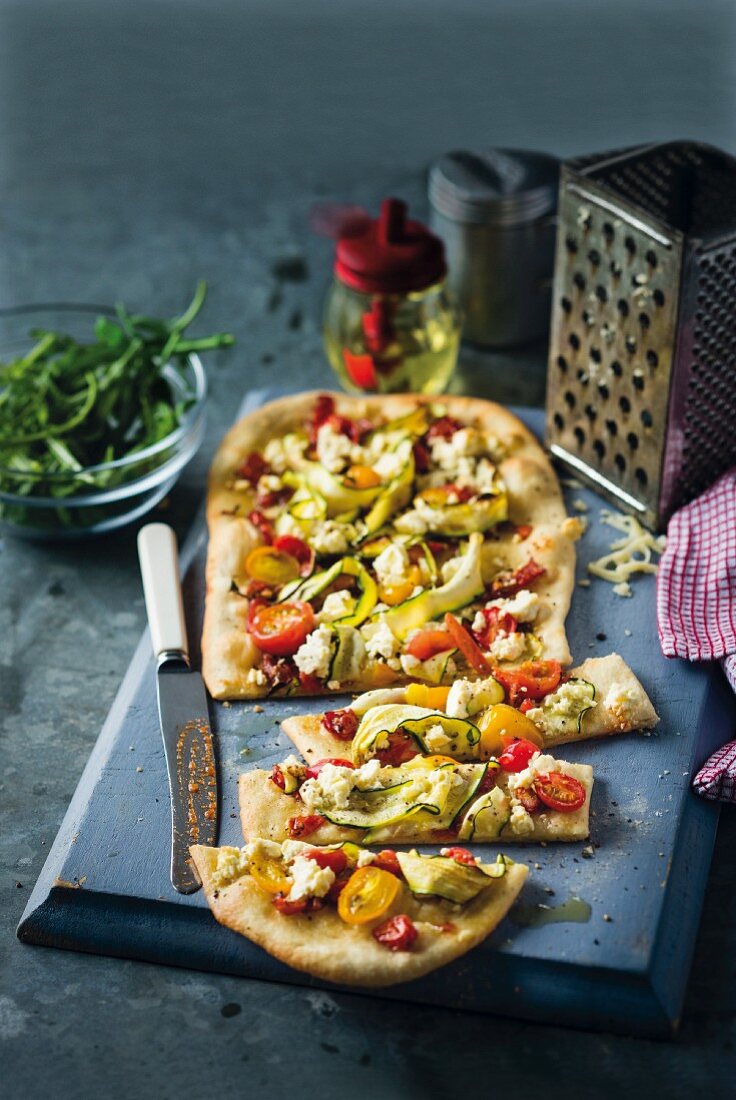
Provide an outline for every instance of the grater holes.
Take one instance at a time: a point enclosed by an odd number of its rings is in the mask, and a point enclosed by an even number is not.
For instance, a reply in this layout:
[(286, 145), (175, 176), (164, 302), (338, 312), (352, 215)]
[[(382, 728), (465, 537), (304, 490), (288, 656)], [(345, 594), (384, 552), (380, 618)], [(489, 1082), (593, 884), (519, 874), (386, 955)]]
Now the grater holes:
[(626, 235), (624, 242), (624, 246), (630, 257), (634, 258), (633, 257), (636, 253), (636, 243), (634, 239), (631, 235)]
[(563, 355), (559, 355), (556, 361), (558, 367), (562, 373), (567, 373), (568, 365), (567, 361)]
[(640, 392), (644, 390), (644, 377), (642, 372), (637, 369), (632, 374), (632, 381), (635, 389)]
[(564, 418), (559, 412), (555, 412), (553, 419), (555, 425), (559, 432), (564, 428)]
[(643, 409), (640, 414), (640, 418), (642, 423), (645, 428), (651, 428), (653, 423), (653, 418), (651, 412), (647, 409)]
[(639, 323), (642, 329), (646, 330), (650, 327), (651, 321), (649, 315), (645, 312), (641, 312), (638, 317)]
[(608, 298), (608, 294), (606, 288), (602, 284), (596, 285), (595, 292), (596, 298), (602, 303), (607, 302)]
[(648, 476), (646, 471), (642, 466), (635, 468), (635, 476), (642, 488), (646, 486), (648, 482)]
[(658, 288), (654, 290), (653, 295), (653, 299), (655, 304), (659, 307), (664, 306), (665, 302), (665, 296), (662, 290)]
[(621, 363), (617, 360), (613, 360), (610, 365), (612, 371), (615, 376), (620, 378), (622, 376), (623, 370)]
[(658, 262), (656, 253), (651, 249), (646, 252), (645, 257), (646, 261), (652, 268), (656, 268)]
[(610, 418), (605, 420), (605, 426), (607, 430), (610, 435), (615, 437), (618, 432), (618, 426), (616, 421)]
[(573, 277), (573, 282), (577, 288), (581, 291), (585, 289), (586, 284), (585, 279), (581, 272), (576, 272)]
[(572, 302), (567, 297), (563, 296), (560, 302), (562, 308), (565, 312), (569, 314), (572, 310)]
[(569, 253), (574, 254), (578, 252), (578, 246), (577, 242), (573, 236), (568, 234), (565, 241), (565, 245)]
[(597, 364), (600, 364), (602, 360), (602, 355), (600, 350), (596, 347), (590, 347), (589, 354), (592, 361)]
[(576, 402), (576, 398), (573, 392), (569, 390), (567, 390), (564, 395), (564, 399), (566, 403), (571, 410), (575, 408)]
[(617, 308), (619, 312), (623, 317), (627, 317), (629, 313), (629, 305), (625, 298), (618, 299)]
[(586, 325), (586, 326), (590, 326), (594, 324), (594, 319), (590, 312), (586, 309), (581, 312), (581, 318)]
[(575, 376), (582, 386), (587, 386), (590, 380), (588, 374), (583, 368), (579, 368)]
[(601, 259), (600, 253), (595, 249), (591, 249), (588, 253), (588, 259), (592, 266), (596, 267), (600, 265)]
[(614, 279), (618, 279), (622, 274), (622, 268), (620, 264), (615, 260), (611, 260), (609, 267), (611, 273)]
[(631, 410), (631, 403), (628, 397), (624, 396), (619, 397), (619, 406), (624, 414), (628, 414)]
[(572, 348), (577, 351), (580, 347), (580, 338), (575, 332), (571, 332), (568, 337), (568, 341)]
[(627, 463), (624, 455), (619, 452), (614, 456), (614, 463), (621, 473), (625, 471)]
[(585, 442), (585, 433), (582, 427), (578, 425), (574, 429), (573, 434), (581, 447)]
[(636, 350), (637, 346), (637, 342), (636, 338), (632, 335), (628, 335), (625, 339), (625, 345), (626, 349), (630, 354), (634, 354)]
[(605, 239), (609, 243), (614, 239), (615, 233), (614, 227), (612, 223), (607, 221), (608, 222), (604, 222), (602, 228)]
[(592, 422), (596, 419), (597, 415), (597, 411), (594, 405), (590, 404), (587, 404), (584, 409), (585, 414), (588, 419)]
[(606, 449), (604, 444), (601, 439), (596, 439), (593, 443), (593, 448), (601, 461), (604, 458), (606, 453)]
[(603, 400), (607, 400), (609, 396), (609, 391), (608, 386), (602, 382), (598, 384), (598, 390), (599, 394)]
[(646, 360), (649, 365), (654, 368), (658, 366), (659, 360), (657, 353), (652, 349), (648, 349), (646, 353)]
[(638, 450), (639, 443), (638, 436), (632, 431), (627, 434), (627, 441), (632, 451)]

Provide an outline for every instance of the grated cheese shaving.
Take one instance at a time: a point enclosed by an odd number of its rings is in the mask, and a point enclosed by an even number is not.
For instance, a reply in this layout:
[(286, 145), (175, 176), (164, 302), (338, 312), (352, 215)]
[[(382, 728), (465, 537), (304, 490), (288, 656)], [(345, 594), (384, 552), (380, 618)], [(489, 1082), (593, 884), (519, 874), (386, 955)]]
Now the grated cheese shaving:
[(658, 537), (644, 529), (635, 517), (603, 510), (599, 513), (601, 521), (623, 533), (624, 537), (613, 542), (609, 553), (588, 564), (587, 569), (592, 575), (612, 583), (617, 595), (630, 596), (629, 578), (636, 573), (655, 573), (658, 565), (652, 559), (653, 554), (660, 555), (665, 549), (665, 536)]

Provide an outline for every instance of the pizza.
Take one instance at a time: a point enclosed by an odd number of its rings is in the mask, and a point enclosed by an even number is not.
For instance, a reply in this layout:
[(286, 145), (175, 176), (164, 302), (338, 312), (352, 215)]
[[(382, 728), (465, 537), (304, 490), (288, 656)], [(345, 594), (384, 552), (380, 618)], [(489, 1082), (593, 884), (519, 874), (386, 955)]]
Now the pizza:
[(487, 938), (504, 918), (523, 886), (528, 868), (503, 856), (486, 864), (462, 847), (452, 847), (434, 855), (386, 850), (376, 854), (349, 842), (320, 848), (300, 841), (275, 842), (257, 837), (241, 848), (193, 846), (191, 851), (210, 909), (220, 923), (256, 943), (285, 964), (323, 980), (355, 986), (383, 987), (417, 978), (460, 957)]
[(492, 402), (462, 397), (383, 396), (378, 398), (313, 393), (282, 398), (241, 419), (225, 437), (211, 468), (207, 508), (209, 540), (206, 574), (207, 592), (202, 646), (204, 678), (212, 695), (219, 699), (361, 691), (414, 681), (434, 685), (487, 677), (493, 671), (549, 661), (559, 668), (571, 662), (564, 626), (572, 592), (578, 520), (566, 518), (558, 481), (539, 443), (515, 416)]
[(258, 768), (241, 775), (239, 782), (240, 811), (244, 837), (259, 836), (278, 841), (308, 836), (314, 844), (330, 844), (350, 840), (360, 844), (455, 842), (479, 843), (504, 842), (577, 841), (588, 838), (593, 772), (589, 765), (566, 762), (542, 753), (530, 742), (515, 740), (498, 758), (464, 764), (444, 755), (414, 756), (401, 765), (385, 766), (375, 757), (357, 766), (345, 758), (322, 759), (306, 766), (293, 756), (267, 771)]

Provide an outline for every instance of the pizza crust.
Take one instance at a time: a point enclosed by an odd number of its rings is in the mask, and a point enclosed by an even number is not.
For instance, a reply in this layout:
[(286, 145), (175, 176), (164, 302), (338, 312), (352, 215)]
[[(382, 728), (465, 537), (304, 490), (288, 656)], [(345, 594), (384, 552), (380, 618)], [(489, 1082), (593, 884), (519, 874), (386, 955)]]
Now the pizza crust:
[[(478, 399), (455, 396), (390, 395), (378, 397), (353, 397), (332, 393), (337, 413), (354, 417), (399, 417), (422, 404), (442, 403), (451, 415), (464, 422), (473, 423), (497, 437), (507, 456), (498, 466), (508, 489), (510, 522), (533, 526), (533, 535), (522, 544), (508, 538), (488, 543), (484, 550), (484, 567), (489, 579), (501, 568), (518, 566), (532, 556), (549, 571), (535, 587), (545, 605), (535, 629), (549, 657), (568, 665), (570, 657), (564, 626), (574, 584), (575, 551), (557, 478), (539, 442), (518, 418), (498, 404)], [(236, 423), (225, 436), (215, 456), (209, 475), (207, 510), (209, 538), (206, 572), (206, 598), (202, 645), (202, 673), (211, 695), (217, 699), (262, 698), (268, 691), (247, 675), (259, 662), (259, 652), (246, 633), (248, 600), (233, 589), (233, 579), (243, 574), (246, 557), (261, 541), (259, 533), (246, 517), (253, 505), (252, 492), (231, 487), (233, 471), (252, 450), (261, 450), (272, 439), (306, 423), (319, 392), (315, 391), (282, 398), (261, 407)], [(372, 679), (352, 687), (361, 690), (376, 686)]]
[[(595, 687), (596, 705), (583, 716), (580, 733), (575, 735), (545, 735), (545, 749), (561, 744), (570, 743), (638, 730), (653, 728), (660, 720), (641, 683), (619, 654), (614, 653), (602, 658), (589, 658), (570, 672), (571, 676), (587, 680)], [(321, 715), (291, 716), (282, 722), (281, 727), (303, 757), (309, 762), (326, 758), (345, 755), (350, 743), (335, 738), (322, 724)], [(618, 696), (625, 697), (625, 704), (616, 701)]]
[[(246, 875), (224, 888), (216, 889), (212, 877), (217, 861), (217, 849), (195, 844), (190, 850), (210, 909), (219, 923), (244, 936), (287, 965), (323, 980), (347, 985), (378, 988), (416, 979), (462, 956), (489, 936), (505, 916), (523, 887), (529, 869), (520, 863), (509, 866), (502, 878), (495, 880), (471, 902), (459, 909), (449, 904), (435, 901), (419, 902), (405, 887), (396, 911), (409, 914), (420, 932), (411, 950), (393, 952), (377, 943), (370, 932), (377, 922), (359, 927), (346, 925), (333, 909), (326, 907), (313, 914), (285, 916), (275, 910), (270, 898)], [(455, 931), (441, 931), (439, 925), (450, 920), (455, 926)]]
[[(245, 841), (257, 837), (280, 842), (289, 839), (288, 820), (304, 811), (292, 796), (284, 793), (270, 780), (268, 771), (255, 769), (240, 775), (239, 781), (239, 798), (241, 822)], [(581, 841), (589, 836), (590, 799), (593, 785), (593, 770), (590, 765), (566, 764), (565, 771), (582, 783), (586, 790), (586, 802), (580, 809), (570, 813), (548, 812), (533, 815), (534, 832), (518, 834), (506, 828), (499, 835), (491, 838), (475, 837), (472, 843), (537, 843), (541, 841)], [(380, 844), (435, 843), (457, 843), (457, 833), (434, 829), (430, 821), (421, 825), (412, 818), (382, 831)], [(343, 827), (327, 822), (308, 837), (309, 843), (324, 845), (349, 841), (362, 845), (367, 830)]]

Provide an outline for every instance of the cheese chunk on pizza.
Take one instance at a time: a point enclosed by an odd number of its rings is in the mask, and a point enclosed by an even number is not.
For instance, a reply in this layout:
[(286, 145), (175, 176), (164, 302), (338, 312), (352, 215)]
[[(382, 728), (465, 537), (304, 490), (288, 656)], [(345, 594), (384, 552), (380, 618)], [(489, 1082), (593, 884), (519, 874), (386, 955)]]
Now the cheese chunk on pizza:
[(207, 509), (209, 533), (202, 670), (211, 695), (220, 699), (370, 690), (414, 681), (431, 685), (451, 684), (456, 678), (482, 679), (494, 670), (547, 661), (563, 667), (571, 661), (564, 625), (571, 598), (578, 521), (566, 517), (558, 481), (538, 441), (515, 416), (492, 402), (462, 397), (383, 396), (378, 398), (312, 393), (280, 399), (244, 418), (226, 435), (211, 468)]
[(590, 765), (570, 763), (539, 752), (534, 745), (517, 740), (502, 756), (475, 763), (460, 763), (445, 755), (414, 756), (401, 766), (384, 766), (374, 757), (357, 767), (347, 760), (334, 758), (305, 765), (292, 756), (268, 772), (259, 768), (242, 774), (239, 781), (240, 816), (245, 838), (259, 836), (278, 841), (308, 836), (317, 845), (349, 840), (362, 844), (450, 842), (457, 840), (476, 843), (503, 842), (577, 841), (587, 839), (593, 775)]
[(326, 981), (363, 987), (383, 987), (416, 979), (466, 954), (490, 935), (511, 908), (524, 883), (528, 868), (500, 855), (495, 862), (484, 863), (459, 846), (433, 856), (410, 852), (372, 853), (350, 842), (321, 847), (298, 841), (277, 842), (255, 837), (244, 848), (192, 846), (191, 853), (210, 908), (218, 922), (249, 939), (285, 964)]

